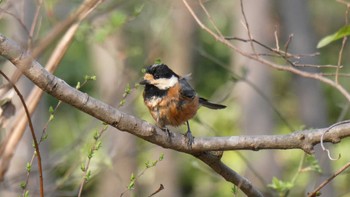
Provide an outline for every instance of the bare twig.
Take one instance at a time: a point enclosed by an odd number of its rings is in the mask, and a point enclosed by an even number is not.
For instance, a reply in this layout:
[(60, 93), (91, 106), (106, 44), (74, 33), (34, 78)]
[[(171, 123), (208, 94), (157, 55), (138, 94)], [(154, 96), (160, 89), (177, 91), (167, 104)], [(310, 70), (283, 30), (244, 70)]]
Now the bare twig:
[[(295, 66), (300, 67), (304, 67), (319, 68), (339, 68), (339, 66), (335, 65), (323, 65), (307, 64), (302, 64), (296, 63)], [(340, 65), (340, 69), (341, 68), (344, 66)]]
[(275, 30), (274, 33), (275, 40), (276, 46), (276, 50), (279, 51), (280, 50), (278, 36), (277, 30)]
[(222, 33), (221, 32), (213, 20), (211, 16), (207, 10), (203, 3), (203, 0), (198, 0), (201, 7), (205, 13), (208, 18), (210, 22), (213, 26), (219, 36), (223, 37)]
[(28, 51), (31, 50), (34, 37), (35, 29), (36, 29), (39, 17), (39, 15), (42, 5), (43, 1), (42, 0), (38, 0), (38, 2), (36, 8), (35, 14), (33, 20), (29, 34), (28, 42), (27, 43), (27, 47)]
[(332, 125), (325, 130), (321, 136), (320, 144), (322, 148), (322, 150), (327, 152), (328, 158), (331, 160), (336, 160), (340, 159), (341, 155), (339, 154), (337, 159), (335, 159), (330, 156), (330, 152), (329, 149), (325, 148), (323, 141), (324, 137), (324, 135), (328, 132), (333, 128), (340, 125), (345, 124), (346, 124), (350, 123), (350, 120), (346, 120), (344, 121), (338, 122)]
[[(253, 37), (250, 30), (249, 24), (247, 18), (245, 14), (243, 3), (243, 0), (240, 0), (240, 4), (242, 16), (243, 16), (245, 25), (247, 30), (248, 36), (250, 40), (253, 40)], [(254, 54), (254, 57), (255, 55), (257, 59), (258, 58), (260, 57), (258, 56), (254, 45), (253, 42), (250, 42), (252, 50)]]
[(325, 186), (329, 183), (336, 177), (350, 167), (350, 162), (347, 163), (347, 164), (342, 167), (331, 176), (328, 178), (323, 182), (315, 189), (310, 193), (308, 193), (308, 197), (314, 197), (318, 196), (317, 193)]
[(147, 197), (151, 197), (155, 195), (164, 189), (164, 187), (161, 183), (159, 187), (155, 192), (154, 192), (150, 195)]
[[(43, 176), (41, 160), (41, 156), (38, 143), (36, 138), (33, 125), (31, 119), (30, 114), (26, 105), (24, 99), (22, 95), (18, 89), (2, 71), (0, 69), (0, 74), (11, 84), (18, 95), (21, 101), (26, 113), (26, 115), (28, 119), (30, 129), (34, 143), (34, 147), (36, 152), (38, 162), (38, 166), (40, 185), (40, 196), (43, 197), (44, 197), (44, 189)], [(7, 150), (5, 150), (5, 152), (6, 154)], [(12, 151), (14, 150), (10, 150), (8, 151)]]
[(0, 8), (0, 12), (2, 12), (11, 16), (15, 19), (25, 32), (25, 34), (29, 36), (30, 35), (29, 31), (26, 26), (20, 18), (14, 14), (2, 8)]
[(337, 73), (339, 74), (333, 73), (320, 73), (320, 75), (325, 76), (333, 76), (338, 75), (338, 77), (348, 77), (346, 78), (350, 77), (350, 73)]
[(287, 41), (284, 46), (285, 50), (284, 48), (285, 54), (286, 57), (287, 55), (289, 46), (293, 38), (294, 34), (290, 34)]
[[(338, 62), (337, 66), (338, 66), (336, 70), (335, 81), (337, 83), (339, 83), (339, 78), (338, 74), (341, 67), (341, 66), (343, 51), (345, 47), (347, 40), (347, 36), (346, 36), (342, 38), (342, 43), (338, 56)], [(346, 6), (345, 17), (345, 25), (348, 25), (348, 20), (350, 5), (348, 4), (346, 4), (347, 8)]]

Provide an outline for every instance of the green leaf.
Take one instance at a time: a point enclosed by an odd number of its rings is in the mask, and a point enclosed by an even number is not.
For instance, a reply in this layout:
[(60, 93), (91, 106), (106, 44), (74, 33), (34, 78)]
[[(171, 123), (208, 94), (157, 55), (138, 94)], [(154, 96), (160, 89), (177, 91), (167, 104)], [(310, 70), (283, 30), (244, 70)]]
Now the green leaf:
[(49, 118), (49, 122), (50, 122), (54, 119), (54, 115), (52, 114), (50, 114)]
[(84, 163), (81, 163), (81, 165), (80, 169), (84, 172), (86, 170), (85, 165)]
[(45, 132), (41, 139), (43, 141), (47, 139), (48, 138), (48, 134), (46, 133)]
[(160, 58), (157, 58), (154, 63), (155, 64), (161, 64), (162, 62)]
[(134, 188), (135, 184), (135, 182), (136, 178), (134, 174), (132, 173), (130, 178), (130, 182), (127, 188), (129, 189), (127, 190), (130, 190)]
[(88, 170), (88, 171), (85, 177), (85, 181), (88, 182), (91, 178), (91, 174), (92, 176), (91, 170)]
[(79, 81), (78, 80), (76, 87), (75, 86), (76, 89), (80, 89), (81, 85)]
[(272, 183), (267, 186), (279, 192), (280, 193), (290, 190), (294, 185), (293, 183), (288, 181), (286, 182), (283, 181), (278, 179), (279, 178), (273, 177), (272, 182)]
[(29, 197), (29, 190), (25, 191), (25, 192), (23, 196), (25, 197)]
[(141, 4), (137, 6), (134, 8), (133, 16), (135, 16), (135, 17), (139, 15), (142, 11), (144, 7), (144, 4)]
[(96, 76), (95, 75), (89, 76), (90, 75), (85, 75), (84, 79), (86, 80), (84, 81), (92, 80), (96, 80)]
[(130, 181), (134, 181), (136, 178), (134, 174), (135, 173), (132, 173), (130, 179)]
[(316, 159), (314, 155), (307, 155), (306, 160), (306, 162), (309, 166), (311, 170), (316, 172), (318, 173), (322, 173), (322, 170), (317, 159)]
[(321, 48), (333, 42), (342, 38), (350, 35), (350, 25), (348, 25), (341, 28), (336, 32), (323, 38), (318, 42), (317, 47), (317, 48)]
[(231, 191), (233, 194), (237, 194), (238, 191), (237, 186), (234, 185), (231, 189)]
[(54, 113), (54, 109), (51, 105), (49, 108), (49, 113), (52, 114)]
[(123, 101), (122, 99), (119, 103), (119, 106), (123, 106), (125, 103), (126, 102), (124, 98)]
[(94, 155), (94, 150), (91, 148), (88, 153), (88, 159), (91, 159)]
[(124, 91), (126, 94), (130, 94), (131, 90), (130, 85), (128, 82)]
[(112, 13), (110, 18), (111, 24), (114, 28), (118, 28), (119, 27), (125, 23), (127, 19), (127, 15), (124, 13), (120, 11), (116, 11)]
[(161, 161), (164, 159), (164, 154), (162, 153), (159, 158), (158, 160)]
[(99, 139), (100, 135), (98, 131), (97, 130), (94, 134), (93, 138), (95, 138), (93, 139), (97, 141)]
[(30, 172), (31, 171), (31, 167), (32, 167), (30, 163), (28, 162), (27, 161), (26, 168), (27, 172)]
[(145, 164), (146, 168), (150, 168), (151, 167), (149, 161), (146, 161)]
[(25, 189), (26, 187), (26, 183), (25, 182), (21, 182), (20, 185), (21, 189)]
[(129, 190), (133, 189), (135, 185), (135, 181), (134, 180), (130, 182), (128, 186), (128, 190)]
[(100, 140), (98, 140), (95, 147), (95, 150), (99, 150), (102, 146), (102, 141)]

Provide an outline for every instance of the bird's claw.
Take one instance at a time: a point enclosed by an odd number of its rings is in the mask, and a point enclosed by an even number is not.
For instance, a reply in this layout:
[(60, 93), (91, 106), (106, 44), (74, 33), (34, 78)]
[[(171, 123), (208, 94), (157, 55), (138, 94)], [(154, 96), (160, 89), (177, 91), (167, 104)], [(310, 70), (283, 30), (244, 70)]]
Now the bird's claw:
[(192, 144), (194, 143), (194, 138), (191, 132), (191, 131), (188, 130), (185, 134), (185, 136), (187, 139), (187, 144), (189, 148), (192, 148)]
[(171, 141), (172, 134), (168, 128), (166, 127), (162, 128), (162, 130), (167, 134), (168, 140), (169, 141)]

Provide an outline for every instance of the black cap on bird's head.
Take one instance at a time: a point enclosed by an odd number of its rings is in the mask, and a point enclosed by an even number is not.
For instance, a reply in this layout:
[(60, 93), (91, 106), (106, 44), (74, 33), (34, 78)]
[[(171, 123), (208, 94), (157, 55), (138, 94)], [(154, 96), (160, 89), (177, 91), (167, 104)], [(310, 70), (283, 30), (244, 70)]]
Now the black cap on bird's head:
[(147, 67), (146, 70), (143, 81), (140, 82), (141, 85), (152, 85), (157, 87), (162, 90), (167, 89), (173, 86), (178, 82), (179, 78), (180, 77), (167, 66), (168, 65), (162, 64), (154, 64)]
[(179, 77), (178, 76), (178, 75), (171, 70), (167, 65), (163, 64), (155, 64), (148, 66), (146, 69), (146, 73), (153, 75), (155, 79), (164, 78), (169, 79), (173, 76)]

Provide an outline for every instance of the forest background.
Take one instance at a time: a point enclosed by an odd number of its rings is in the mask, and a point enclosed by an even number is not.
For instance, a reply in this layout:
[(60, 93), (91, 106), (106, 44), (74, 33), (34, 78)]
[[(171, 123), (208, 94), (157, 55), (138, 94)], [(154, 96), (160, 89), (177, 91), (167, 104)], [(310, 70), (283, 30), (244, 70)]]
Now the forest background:
[[(350, 157), (346, 151), (349, 147), (347, 130), (336, 139), (344, 138), (339, 144), (326, 144), (330, 151), (330, 158), (318, 143), (311, 143), (314, 147), (289, 148), (275, 142), (267, 151), (259, 142), (259, 136), (270, 135), (286, 135), (298, 131), (312, 132), (317, 128), (326, 128), (334, 123), (349, 119), (349, 48), (347, 44), (349, 3), (343, 1), (261, 0), (160, 1), (153, 0), (103, 1), (12, 0), (0, 2), (0, 24), (1, 34), (17, 43), (21, 48), (29, 53), (44, 67), (50, 66), (55, 75), (71, 86), (128, 114), (155, 124), (142, 100), (142, 87), (137, 86), (142, 77), (144, 67), (160, 60), (182, 76), (192, 72), (191, 83), (200, 95), (212, 101), (228, 105), (226, 109), (217, 111), (201, 108), (195, 118), (190, 122), (195, 138), (221, 136), (258, 136), (253, 144), (223, 152), (224, 148), (215, 148), (224, 164), (250, 181), (254, 191), (259, 191), (267, 196), (303, 196), (312, 191), (341, 167), (347, 167)], [(58, 101), (57, 97), (32, 91), (34, 84), (19, 71), (2, 50), (1, 70), (14, 81), (25, 98), (32, 94), (38, 96), (38, 106), (31, 105), (34, 101), (27, 98), (27, 105), (33, 107), (32, 122), (39, 141), (44, 187), (40, 186), (38, 164), (33, 152), (33, 139), (28, 128), (13, 147), (8, 149), (10, 136), (27, 120), (19, 98), (13, 89), (3, 84), (1, 95), (2, 116), (1, 125), (0, 196), (39, 196), (42, 188), (47, 196), (242, 196), (248, 193), (239, 189), (241, 185), (226, 180), (201, 161), (196, 153), (165, 148), (126, 132), (122, 132), (81, 111)], [(348, 169), (345, 170), (321, 190), (322, 196), (350, 196)], [(186, 126), (171, 129), (177, 133), (185, 133)], [(329, 39), (317, 44), (325, 37), (334, 34)], [(339, 153), (341, 157), (333, 162), (332, 157), (336, 158)], [(1, 83), (8, 84), (4, 78)], [(304, 75), (298, 71), (309, 73)]]

